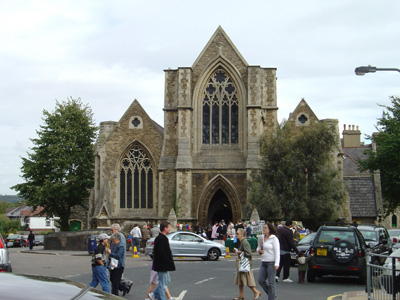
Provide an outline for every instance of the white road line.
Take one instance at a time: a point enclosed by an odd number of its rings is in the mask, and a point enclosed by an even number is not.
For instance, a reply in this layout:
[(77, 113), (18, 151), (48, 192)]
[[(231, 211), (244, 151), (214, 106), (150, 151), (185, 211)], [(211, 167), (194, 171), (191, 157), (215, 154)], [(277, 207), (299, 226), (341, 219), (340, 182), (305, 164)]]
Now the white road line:
[(196, 285), (199, 284), (206, 282), (210, 280), (215, 279), (216, 278), (214, 277), (206, 279), (205, 279), (201, 281), (195, 283)]
[(176, 300), (183, 300), (183, 298), (185, 295), (187, 291), (188, 290), (183, 290), (179, 296), (178, 298), (173, 298)]

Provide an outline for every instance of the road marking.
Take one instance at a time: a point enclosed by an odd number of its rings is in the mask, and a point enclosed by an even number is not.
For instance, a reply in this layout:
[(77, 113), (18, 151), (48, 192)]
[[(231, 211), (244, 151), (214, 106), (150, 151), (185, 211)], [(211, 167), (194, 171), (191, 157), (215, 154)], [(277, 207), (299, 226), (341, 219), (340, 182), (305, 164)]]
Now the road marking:
[(332, 300), (337, 297), (341, 297), (343, 295), (341, 294), (337, 294), (339, 295), (334, 295), (327, 298), (327, 300)]
[(214, 277), (206, 279), (205, 279), (201, 281), (195, 283), (196, 285), (199, 284), (206, 282), (210, 280), (215, 279), (216, 278)]
[(179, 296), (180, 297), (174, 299), (178, 300), (183, 300), (184, 295), (186, 294), (187, 290), (183, 290)]

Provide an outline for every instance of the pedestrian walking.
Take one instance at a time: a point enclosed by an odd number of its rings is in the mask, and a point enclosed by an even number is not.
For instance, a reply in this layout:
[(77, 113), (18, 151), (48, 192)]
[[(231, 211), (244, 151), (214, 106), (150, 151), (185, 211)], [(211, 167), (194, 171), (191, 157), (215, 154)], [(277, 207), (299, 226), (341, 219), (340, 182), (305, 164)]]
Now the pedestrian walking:
[(106, 265), (107, 259), (107, 255), (112, 252), (106, 248), (108, 242), (110, 238), (107, 234), (101, 233), (98, 238), (99, 238), (99, 242), (95, 250), (91, 260), (92, 268), (92, 281), (88, 284), (95, 289), (100, 282), (101, 287), (104, 292), (110, 293), (110, 283), (107, 274)]
[(298, 250), (294, 243), (292, 230), (290, 229), (292, 225), (292, 220), (287, 220), (284, 226), (279, 227), (277, 231), (278, 236), (280, 245), (280, 264), (276, 276), (276, 282), (279, 282), (280, 273), (283, 267), (283, 282), (294, 282), (289, 277), (290, 273), (291, 259), (290, 251), (292, 250), (299, 254)]
[(239, 296), (232, 299), (235, 300), (244, 300), (244, 286), (248, 286), (252, 290), (254, 294), (254, 300), (258, 299), (261, 295), (261, 292), (256, 289), (256, 285), (253, 274), (252, 267), (250, 267), (249, 272), (239, 272), (239, 256), (242, 252), (245, 258), (249, 260), (251, 266), (252, 259), (251, 247), (249, 243), (245, 237), (246, 234), (244, 228), (239, 228), (236, 234), (237, 238), (240, 242), (239, 250), (235, 248), (235, 253), (238, 254), (238, 257), (236, 261), (237, 265), (237, 270), (234, 282), (234, 284), (239, 286)]
[(262, 240), (257, 249), (258, 253), (262, 255), (261, 264), (258, 280), (258, 282), (261, 286), (268, 296), (268, 300), (275, 300), (275, 281), (276, 271), (278, 270), (280, 262), (280, 249), (279, 240), (276, 235), (276, 229), (274, 225), (270, 223), (266, 223), (263, 227), (263, 233)]
[(111, 293), (118, 296), (118, 291), (121, 280), (125, 265), (125, 250), (121, 242), (121, 237), (118, 232), (111, 235), (111, 239), (112, 241), (110, 249), (110, 258), (117, 260), (117, 261), (115, 266), (110, 265), (110, 279), (112, 288), (111, 289)]
[(166, 235), (170, 233), (171, 229), (171, 224), (168, 222), (162, 222), (160, 225), (160, 234), (156, 238), (154, 244), (154, 254), (153, 258), (154, 264), (154, 271), (158, 272), (158, 284), (153, 293), (155, 299), (160, 300), (166, 300), (165, 296), (165, 292), (166, 288), (170, 283), (170, 271), (175, 271), (175, 267), (172, 255), (172, 252), (170, 248), (169, 241)]
[[(111, 225), (111, 229), (112, 235), (116, 233), (119, 234), (120, 238), (120, 245), (123, 249), (124, 256), (123, 257), (125, 261), (126, 245), (126, 239), (124, 235), (125, 234), (122, 234), (120, 225), (117, 223), (115, 223)], [(123, 292), (123, 296), (124, 295), (129, 292), (132, 286), (133, 282), (134, 281), (128, 280), (130, 279), (123, 278), (123, 274), (121, 274), (121, 278), (118, 285), (118, 290)], [(110, 245), (111, 249), (115, 246), (114, 245), (111, 241)]]
[(160, 230), (157, 224), (154, 224), (152, 229), (151, 227), (150, 233), (152, 238), (156, 238), (159, 235), (160, 231)]
[(130, 234), (132, 238), (132, 248), (133, 252), (135, 247), (136, 247), (137, 252), (140, 252), (140, 241), (142, 237), (141, 231), (138, 224), (134, 224), (134, 226), (130, 233)]
[(29, 236), (28, 234), (28, 241), (29, 249), (32, 250), (34, 245), (35, 236), (32, 231), (31, 229)]

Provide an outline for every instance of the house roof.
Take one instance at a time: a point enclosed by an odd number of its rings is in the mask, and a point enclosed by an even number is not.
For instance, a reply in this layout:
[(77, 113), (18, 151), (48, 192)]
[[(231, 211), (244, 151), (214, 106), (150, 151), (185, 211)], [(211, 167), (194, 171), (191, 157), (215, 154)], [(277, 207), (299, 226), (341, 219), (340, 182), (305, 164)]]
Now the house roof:
[(344, 177), (344, 183), (348, 190), (349, 195), (350, 199), (350, 206), (351, 212), (353, 217), (377, 217), (377, 210), (375, 196), (375, 189), (374, 180), (373, 176), (355, 176), (353, 177)]
[(360, 159), (366, 159), (367, 157), (364, 153), (365, 150), (371, 149), (371, 145), (365, 145), (367, 146), (352, 147), (342, 148), (344, 157), (343, 164), (343, 176), (351, 176), (363, 174), (363, 175), (367, 175), (369, 174), (368, 170), (361, 173), (358, 169), (359, 164), (358, 164), (357, 160)]
[[(27, 216), (31, 217), (34, 216), (38, 216), (43, 210), (45, 208), (40, 206), (35, 209), (34, 211), (32, 207), (27, 207), (20, 212), (21, 216), (27, 217)], [(40, 215), (42, 216), (46, 216), (45, 213), (44, 215)]]

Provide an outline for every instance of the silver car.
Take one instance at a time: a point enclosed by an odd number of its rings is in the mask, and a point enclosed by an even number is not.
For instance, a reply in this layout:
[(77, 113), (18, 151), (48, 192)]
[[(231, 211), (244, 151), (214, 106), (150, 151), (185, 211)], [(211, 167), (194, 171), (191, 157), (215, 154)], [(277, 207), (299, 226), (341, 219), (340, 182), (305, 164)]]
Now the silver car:
[[(219, 243), (208, 240), (196, 234), (190, 232), (178, 231), (167, 235), (172, 253), (173, 257), (199, 257), (205, 260), (216, 261), (221, 256), (226, 256), (226, 247)], [(147, 242), (145, 250), (145, 254), (150, 256), (152, 258), (153, 256), (152, 252), (155, 238), (150, 238)]]
[(5, 242), (1, 234), (0, 235), (0, 272), (12, 272), (11, 262), (10, 262), (8, 250)]

